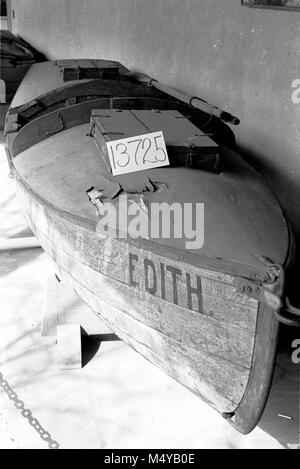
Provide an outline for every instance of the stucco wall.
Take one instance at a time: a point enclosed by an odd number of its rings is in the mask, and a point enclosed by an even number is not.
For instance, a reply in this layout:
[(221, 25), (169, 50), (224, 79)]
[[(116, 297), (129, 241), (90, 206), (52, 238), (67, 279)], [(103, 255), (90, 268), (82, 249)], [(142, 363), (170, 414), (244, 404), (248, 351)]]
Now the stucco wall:
[(15, 17), (14, 24), (18, 33), (50, 58), (87, 57), (117, 59), (130, 68), (146, 72), (164, 83), (202, 97), (240, 117), (241, 125), (235, 128), (238, 142), (252, 162), (264, 172), (288, 213), (296, 232), (300, 237), (300, 131), (299, 122), (300, 104), (294, 104), (291, 99), (293, 79), (300, 78), (298, 63), (300, 55), (300, 13), (283, 11), (252, 9), (240, 6), (240, 0), (19, 0), (14, 0)]

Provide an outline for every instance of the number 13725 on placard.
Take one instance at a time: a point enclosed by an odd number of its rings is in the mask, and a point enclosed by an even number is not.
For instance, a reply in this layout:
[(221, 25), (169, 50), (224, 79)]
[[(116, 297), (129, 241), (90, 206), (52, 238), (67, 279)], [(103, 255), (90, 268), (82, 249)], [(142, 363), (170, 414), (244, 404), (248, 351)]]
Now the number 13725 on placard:
[(117, 175), (127, 173), (154, 168), (162, 166), (169, 165), (169, 161), (163, 134), (162, 131), (157, 132), (106, 142), (110, 163), (113, 175)]

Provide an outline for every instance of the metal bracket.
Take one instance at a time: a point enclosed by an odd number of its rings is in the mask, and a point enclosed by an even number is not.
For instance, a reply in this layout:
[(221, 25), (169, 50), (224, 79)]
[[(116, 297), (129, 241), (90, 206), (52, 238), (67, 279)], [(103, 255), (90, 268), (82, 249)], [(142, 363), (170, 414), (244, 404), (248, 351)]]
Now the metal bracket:
[(115, 198), (122, 190), (122, 189), (119, 183), (113, 183), (109, 180), (110, 184), (104, 189), (99, 190), (92, 187), (87, 190), (86, 193), (89, 199), (95, 206), (98, 212), (99, 216), (101, 216), (101, 211), (103, 204), (104, 200), (111, 200)]
[(296, 327), (300, 327), (300, 308), (292, 305), (290, 300), (287, 296), (285, 299), (285, 305), (282, 309), (282, 310), (275, 313), (277, 320), (282, 323), (289, 326)]
[(294, 327), (300, 327), (300, 308), (293, 306), (288, 297), (280, 298), (283, 292), (281, 287), (279, 292), (278, 289), (278, 285), (284, 285), (284, 270), (282, 266), (272, 263), (271, 260), (264, 258), (264, 261), (268, 267), (268, 278), (266, 282), (260, 284), (244, 278), (238, 278), (237, 285), (237, 290), (240, 292), (267, 304), (272, 309), (277, 321), (286, 325)]
[(275, 311), (279, 311), (282, 306), (282, 302), (281, 298), (277, 295), (270, 289), (268, 288), (266, 284), (260, 284), (245, 278), (239, 277), (237, 283), (237, 291), (252, 298), (255, 298), (257, 301), (265, 303), (271, 308)]

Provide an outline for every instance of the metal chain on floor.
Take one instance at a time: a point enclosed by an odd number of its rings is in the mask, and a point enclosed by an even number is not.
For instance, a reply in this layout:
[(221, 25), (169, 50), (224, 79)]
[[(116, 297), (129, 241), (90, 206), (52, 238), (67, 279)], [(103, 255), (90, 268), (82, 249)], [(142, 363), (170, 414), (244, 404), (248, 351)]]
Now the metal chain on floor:
[(47, 443), (50, 449), (59, 449), (59, 444), (54, 440), (53, 440), (49, 432), (45, 431), (45, 430), (36, 418), (33, 417), (31, 411), (25, 407), (25, 405), (23, 401), (19, 399), (17, 394), (11, 387), (8, 382), (4, 379), (3, 375), (0, 371), (0, 386), (7, 395), (10, 400), (14, 403), (15, 407), (19, 410), (21, 414), (36, 431), (39, 435), (41, 439)]

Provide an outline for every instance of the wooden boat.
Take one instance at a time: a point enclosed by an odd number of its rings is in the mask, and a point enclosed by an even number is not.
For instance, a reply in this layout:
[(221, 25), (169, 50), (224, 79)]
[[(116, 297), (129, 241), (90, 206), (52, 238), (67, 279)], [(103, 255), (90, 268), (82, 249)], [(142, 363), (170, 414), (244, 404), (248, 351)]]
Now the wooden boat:
[[(276, 351), (279, 321), (299, 326), (298, 312), (285, 304), (286, 274), (291, 268), (293, 256), (293, 238), (286, 218), (275, 196), (260, 175), (236, 153), (233, 133), (224, 121), (238, 123), (235, 117), (197, 98), (189, 98), (141, 75), (134, 75), (118, 62), (87, 60), (66, 60), (32, 65), (12, 103), (6, 118), (6, 137), (9, 163), (28, 222), (45, 250), (54, 261), (62, 277), (71, 283), (78, 294), (117, 335), (145, 357), (210, 404), (241, 432), (246, 433), (253, 429), (261, 417), (270, 387)], [(120, 194), (125, 194), (149, 207), (152, 202), (205, 203), (205, 238), (203, 248), (185, 249), (185, 239), (112, 236), (99, 222), (97, 206), (104, 198), (117, 206)], [(104, 142), (163, 130), (171, 165), (115, 176), (110, 172)], [(91, 186), (96, 194), (94, 198), (88, 196)]]

